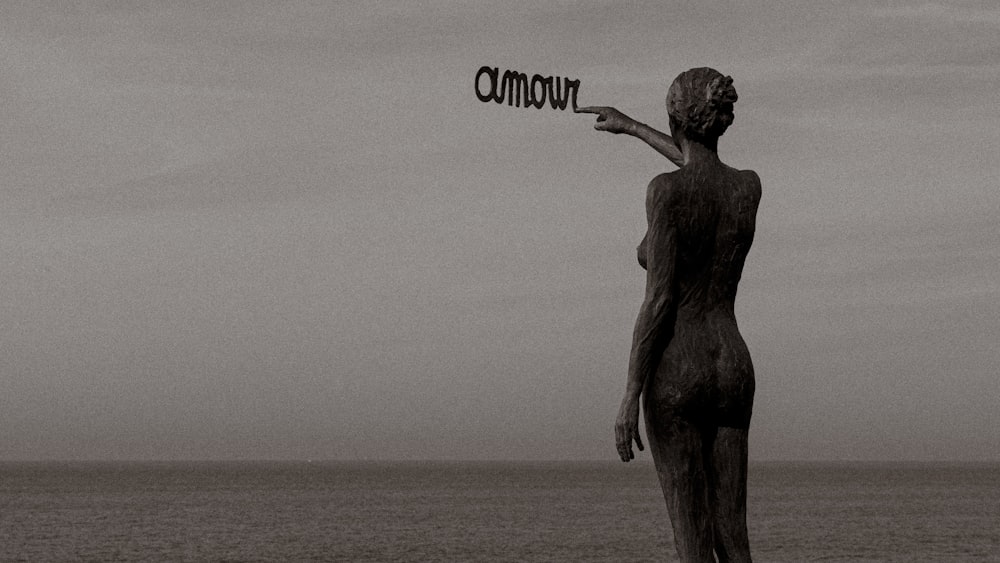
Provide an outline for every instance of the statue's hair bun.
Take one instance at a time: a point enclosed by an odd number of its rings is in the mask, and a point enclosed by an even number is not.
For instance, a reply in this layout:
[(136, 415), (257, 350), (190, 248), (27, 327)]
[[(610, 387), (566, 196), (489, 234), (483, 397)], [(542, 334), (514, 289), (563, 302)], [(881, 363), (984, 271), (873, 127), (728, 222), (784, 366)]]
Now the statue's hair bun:
[(703, 67), (689, 70), (678, 75), (668, 91), (667, 104), (668, 113), (689, 137), (696, 139), (716, 138), (722, 135), (734, 120), (733, 106), (738, 97), (731, 77), (723, 75), (714, 69)]

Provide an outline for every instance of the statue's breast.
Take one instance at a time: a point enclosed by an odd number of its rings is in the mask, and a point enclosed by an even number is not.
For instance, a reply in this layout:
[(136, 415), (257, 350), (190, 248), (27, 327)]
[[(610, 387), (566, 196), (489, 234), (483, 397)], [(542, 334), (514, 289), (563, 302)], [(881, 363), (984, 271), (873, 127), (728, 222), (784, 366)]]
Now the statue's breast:
[(648, 230), (647, 233), (637, 247), (637, 259), (639, 264), (644, 270), (647, 269), (647, 254), (646, 245), (647, 247)]

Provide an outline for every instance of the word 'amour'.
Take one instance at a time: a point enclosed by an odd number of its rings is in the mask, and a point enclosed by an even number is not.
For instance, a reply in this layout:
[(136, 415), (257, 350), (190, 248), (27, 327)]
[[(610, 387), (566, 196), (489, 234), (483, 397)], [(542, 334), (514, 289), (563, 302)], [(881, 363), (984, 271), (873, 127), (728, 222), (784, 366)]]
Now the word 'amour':
[[(576, 98), (580, 81), (557, 77), (545, 77), (535, 74), (529, 79), (525, 73), (508, 70), (501, 76), (497, 67), (482, 66), (476, 74), (475, 87), (477, 98), (483, 102), (494, 101), (500, 105), (506, 100), (510, 106), (543, 108), (547, 100), (553, 109), (565, 110), (567, 102), (571, 102), (571, 108), (577, 108)], [(484, 93), (482, 78), (485, 74), (489, 79), (488, 89)]]

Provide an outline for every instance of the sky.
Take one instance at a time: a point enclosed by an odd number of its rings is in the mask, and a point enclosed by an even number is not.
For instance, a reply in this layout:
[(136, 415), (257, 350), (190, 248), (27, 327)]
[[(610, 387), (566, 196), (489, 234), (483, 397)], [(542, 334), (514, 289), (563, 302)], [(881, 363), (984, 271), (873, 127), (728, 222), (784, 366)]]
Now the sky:
[(676, 168), (636, 139), (593, 131), (593, 115), (479, 102), (472, 87), (481, 65), (580, 80), (580, 105), (612, 105), (655, 128), (666, 129), (665, 93), (676, 74), (709, 65), (734, 78), (736, 120), (719, 144), (723, 162), (757, 171), (764, 184), (756, 235), (737, 298), (737, 317), (755, 364), (757, 381), (750, 460), (1000, 460), (1000, 330), (1000, 157), (1000, 9), (993, 2), (512, 2), (408, 2), (0, 3), (0, 252), (0, 459), (616, 459), (612, 426), (624, 390), (631, 335), (646, 279), (634, 256), (645, 229), (644, 190), (651, 177)]

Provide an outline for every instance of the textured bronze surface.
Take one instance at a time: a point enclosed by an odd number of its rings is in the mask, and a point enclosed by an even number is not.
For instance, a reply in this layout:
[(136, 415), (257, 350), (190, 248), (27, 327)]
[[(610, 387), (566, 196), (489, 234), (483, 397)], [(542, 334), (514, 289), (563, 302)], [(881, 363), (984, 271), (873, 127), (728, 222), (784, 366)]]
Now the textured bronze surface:
[(671, 520), (676, 548), (683, 562), (750, 561), (746, 521), (747, 442), (754, 392), (754, 369), (734, 314), (735, 297), (746, 257), (752, 243), (761, 188), (756, 172), (727, 167), (717, 156), (717, 140), (733, 120), (733, 104), (737, 98), (730, 79), (711, 69), (701, 68), (681, 73), (668, 90), (667, 103), (672, 137), (639, 123), (610, 107), (586, 107), (576, 111), (598, 114), (597, 130), (635, 135), (679, 165), (678, 171), (659, 175), (650, 182), (646, 196), (648, 231), (638, 249), (639, 264), (647, 270), (646, 292), (635, 326), (626, 390), (616, 423), (616, 445), (622, 461), (633, 459), (632, 442), (643, 449), (638, 427), (640, 396), (645, 414), (647, 436)]

